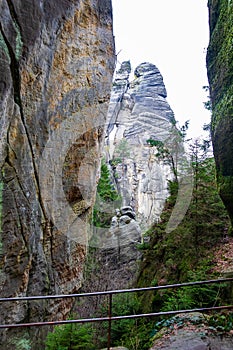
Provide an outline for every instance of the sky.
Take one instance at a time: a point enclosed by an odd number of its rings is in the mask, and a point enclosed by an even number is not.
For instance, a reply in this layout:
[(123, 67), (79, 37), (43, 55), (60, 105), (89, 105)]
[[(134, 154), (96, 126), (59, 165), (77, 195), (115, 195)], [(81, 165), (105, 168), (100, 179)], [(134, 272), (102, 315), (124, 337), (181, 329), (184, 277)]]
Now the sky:
[(142, 62), (149, 62), (155, 64), (162, 74), (167, 91), (167, 100), (171, 107), (180, 126), (183, 125), (186, 120), (190, 120), (189, 133), (189, 137), (198, 137), (204, 134), (202, 127), (210, 122), (210, 112), (205, 109), (203, 103), (208, 100), (208, 94), (202, 87), (208, 85), (206, 66), (206, 50), (208, 46), (209, 38), (208, 15), (207, 0), (112, 0), (113, 6), (113, 10), (114, 32), (118, 64), (126, 60), (130, 60), (133, 70)]

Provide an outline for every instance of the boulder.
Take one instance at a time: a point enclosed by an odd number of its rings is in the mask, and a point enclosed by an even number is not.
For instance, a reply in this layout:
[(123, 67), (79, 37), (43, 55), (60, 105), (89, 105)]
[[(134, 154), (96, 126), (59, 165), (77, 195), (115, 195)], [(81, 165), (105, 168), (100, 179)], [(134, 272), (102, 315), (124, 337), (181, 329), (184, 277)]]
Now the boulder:
[(156, 334), (154, 344), (150, 350), (211, 350), (229, 350), (233, 348), (233, 339), (231, 334), (226, 332), (224, 334), (220, 334), (214, 327), (209, 327), (208, 322), (208, 315), (204, 315), (195, 311), (194, 313), (185, 314), (181, 314), (174, 317), (170, 320), (172, 322), (170, 327), (165, 327)]

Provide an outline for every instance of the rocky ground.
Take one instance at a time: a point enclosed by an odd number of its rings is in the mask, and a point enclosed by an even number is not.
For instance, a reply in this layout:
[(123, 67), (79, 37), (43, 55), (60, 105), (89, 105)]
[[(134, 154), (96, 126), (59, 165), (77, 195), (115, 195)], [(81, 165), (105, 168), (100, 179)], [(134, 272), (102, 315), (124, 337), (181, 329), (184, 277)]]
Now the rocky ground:
[[(164, 350), (221, 350), (233, 350), (233, 330), (223, 331), (208, 324), (208, 319), (210, 316), (197, 313), (191, 314), (183, 314), (176, 316), (170, 320), (169, 319), (170, 324), (159, 331), (155, 336), (155, 341), (151, 350), (155, 350), (159, 349)], [(212, 262), (213, 264), (212, 272), (220, 273), (221, 277), (233, 277), (233, 237), (226, 236), (220, 244), (212, 250), (213, 258)]]
[(199, 313), (192, 313), (190, 314), (181, 314), (174, 317), (169, 321), (169, 325), (161, 329), (155, 336), (155, 341), (151, 350), (156, 350), (160, 349), (167, 350), (228, 350), (233, 350), (233, 331), (223, 333), (216, 327), (211, 326), (207, 323), (210, 316)]
[[(129, 350), (127, 348), (123, 347), (111, 347), (110, 350)], [(107, 350), (107, 348), (103, 349), (101, 350)]]

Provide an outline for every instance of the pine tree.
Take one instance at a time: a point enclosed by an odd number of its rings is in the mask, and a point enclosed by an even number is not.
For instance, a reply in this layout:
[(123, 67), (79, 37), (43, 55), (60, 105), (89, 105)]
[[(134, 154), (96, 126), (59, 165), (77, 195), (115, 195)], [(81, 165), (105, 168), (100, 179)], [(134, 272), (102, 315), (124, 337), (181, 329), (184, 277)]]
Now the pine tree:
[(120, 206), (121, 199), (117, 192), (111, 179), (110, 172), (106, 163), (105, 160), (102, 160), (101, 167), (101, 173), (97, 188), (96, 201), (93, 212), (93, 225), (96, 227), (110, 227), (111, 220), (115, 213), (115, 209)]

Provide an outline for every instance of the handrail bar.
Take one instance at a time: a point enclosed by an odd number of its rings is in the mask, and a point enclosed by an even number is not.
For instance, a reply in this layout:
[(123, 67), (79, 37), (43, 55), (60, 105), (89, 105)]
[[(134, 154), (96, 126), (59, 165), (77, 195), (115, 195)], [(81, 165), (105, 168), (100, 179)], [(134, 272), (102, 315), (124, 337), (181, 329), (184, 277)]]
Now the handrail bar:
[(84, 297), (102, 295), (118, 294), (123, 293), (137, 292), (146, 291), (159, 290), (173, 288), (177, 288), (189, 286), (218, 283), (227, 282), (233, 281), (233, 278), (221, 278), (221, 279), (202, 281), (192, 282), (188, 282), (180, 284), (163, 285), (159, 286), (148, 287), (138, 288), (126, 289), (118, 290), (114, 290), (95, 292), (84, 293), (74, 294), (50, 295), (42, 296), (36, 296), (20, 297), (4, 298), (0, 298), (0, 302), (19, 301), (41, 300), (62, 298), (69, 298)]
[(228, 306), (209, 307), (207, 308), (185, 309), (185, 310), (170, 311), (151, 313), (141, 314), (131, 315), (117, 316), (113, 316), (109, 317), (109, 316), (98, 318), (79, 319), (73, 320), (51, 321), (40, 322), (34, 323), (12, 324), (8, 324), (0, 325), (0, 329), (5, 328), (31, 327), (35, 326), (56, 325), (79, 323), (98, 322), (109, 321), (110, 318), (112, 320), (110, 321), (125, 319), (131, 319), (144, 317), (163, 316), (170, 315), (174, 315), (184, 313), (202, 312), (205, 311), (205, 312), (215, 310), (222, 310), (233, 309), (233, 304)]

